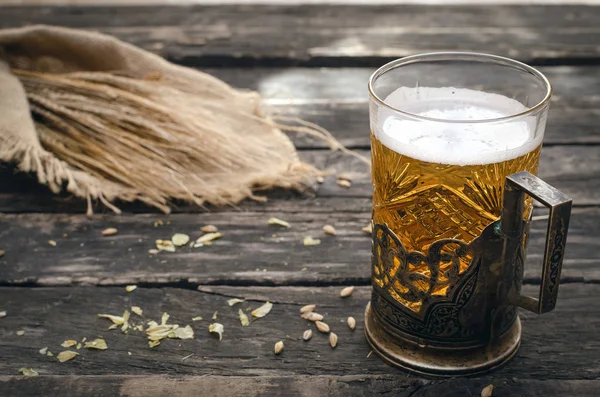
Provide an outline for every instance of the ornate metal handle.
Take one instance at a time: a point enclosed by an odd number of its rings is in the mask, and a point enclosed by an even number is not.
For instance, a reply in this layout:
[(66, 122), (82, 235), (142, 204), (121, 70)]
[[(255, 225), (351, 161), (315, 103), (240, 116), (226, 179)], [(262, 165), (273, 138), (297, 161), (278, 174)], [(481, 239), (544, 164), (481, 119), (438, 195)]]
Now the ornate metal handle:
[(526, 193), (550, 209), (547, 232), (539, 298), (517, 295), (515, 304), (530, 311), (540, 314), (553, 310), (556, 304), (563, 258), (569, 223), (572, 203), (572, 199), (535, 176), (525, 171), (507, 176), (505, 184), (504, 201), (501, 223), (501, 231), (507, 238), (505, 244), (505, 252), (510, 252), (520, 248), (514, 244), (520, 245), (524, 229), (523, 215), (524, 205), (524, 197)]

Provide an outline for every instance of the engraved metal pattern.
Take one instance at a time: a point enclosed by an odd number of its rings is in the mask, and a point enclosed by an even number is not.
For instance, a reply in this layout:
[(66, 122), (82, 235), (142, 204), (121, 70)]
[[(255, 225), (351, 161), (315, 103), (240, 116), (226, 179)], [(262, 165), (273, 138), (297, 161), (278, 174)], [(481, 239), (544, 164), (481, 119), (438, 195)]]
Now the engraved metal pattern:
[[(374, 277), (381, 280), (382, 288), (390, 290), (408, 302), (419, 302), (419, 307), (429, 305), (435, 298), (435, 290), (446, 289), (450, 294), (458, 285), (461, 258), (465, 258), (472, 254), (468, 245), (462, 241), (454, 239), (441, 239), (432, 244), (426, 254), (416, 251), (408, 252), (394, 233), (386, 225), (376, 224), (373, 230), (373, 251)], [(442, 267), (442, 262), (447, 265)]]
[[(480, 300), (486, 294), (484, 281), (479, 280), (484, 245), (478, 239), (469, 244), (456, 239), (442, 239), (433, 243), (426, 252), (407, 251), (393, 231), (385, 224), (375, 224), (373, 228), (373, 242), (372, 255), (374, 287), (372, 302), (373, 311), (382, 323), (388, 324), (388, 331), (398, 336), (418, 342), (422, 340), (441, 345), (477, 345), (484, 344), (490, 332), (486, 328), (485, 312), (488, 307), (474, 308), (471, 302), (474, 296)], [(512, 326), (516, 317), (516, 312), (512, 306), (498, 308), (497, 314), (501, 319), (501, 333)], [(471, 257), (471, 262), (466, 271), (459, 273), (460, 258)], [(474, 316), (464, 316), (463, 309), (468, 306), (472, 306), (469, 310), (481, 310)], [(497, 228), (493, 222), (484, 233), (486, 239), (494, 233)], [(401, 301), (420, 303), (418, 312)], [(445, 286), (444, 294), (433, 294), (434, 290)], [(420, 273), (415, 273), (415, 269), (419, 269)]]
[(404, 332), (417, 338), (451, 339), (456, 342), (461, 340), (468, 341), (472, 339), (475, 332), (472, 328), (464, 327), (460, 322), (459, 315), (464, 303), (468, 301), (472, 295), (475, 283), (475, 277), (471, 277), (465, 287), (461, 292), (456, 302), (440, 302), (432, 306), (424, 319), (415, 318), (415, 316), (403, 309), (399, 309), (398, 305), (386, 298), (384, 294), (378, 294), (374, 295), (372, 303), (378, 315), (391, 325), (400, 329)]
[(548, 281), (546, 288), (553, 295), (559, 284), (560, 268), (564, 252), (566, 240), (566, 230), (564, 224), (564, 220), (561, 220), (559, 228), (548, 238), (553, 241), (554, 247), (552, 248), (549, 262)]
[[(528, 172), (522, 172), (506, 177), (501, 220), (488, 224), (479, 236), (469, 243), (454, 239), (441, 239), (432, 243), (425, 252), (407, 251), (393, 231), (385, 224), (375, 224), (373, 228), (372, 267), (373, 294), (365, 314), (365, 331), (367, 339), (375, 351), (390, 363), (421, 373), (440, 375), (451, 375), (480, 372), (491, 369), (507, 361), (515, 354), (520, 342), (521, 328), (516, 305), (540, 314), (552, 310), (556, 304), (571, 209), (571, 199)], [(521, 289), (529, 222), (523, 221), (525, 192), (550, 208), (540, 295), (539, 299), (521, 295)], [(471, 261), (464, 267), (467, 258)]]
[(559, 286), (560, 276), (564, 254), (572, 204), (572, 199), (535, 176), (527, 172), (521, 172), (507, 177), (505, 185), (504, 202), (501, 227), (504, 234), (510, 237), (515, 237), (524, 232), (522, 226), (514, 221), (523, 215), (523, 201), (526, 193), (540, 202), (550, 209), (548, 225), (548, 230), (542, 272), (542, 279), (539, 299), (518, 294), (513, 294), (513, 300), (521, 307), (539, 314), (553, 310), (556, 304)]

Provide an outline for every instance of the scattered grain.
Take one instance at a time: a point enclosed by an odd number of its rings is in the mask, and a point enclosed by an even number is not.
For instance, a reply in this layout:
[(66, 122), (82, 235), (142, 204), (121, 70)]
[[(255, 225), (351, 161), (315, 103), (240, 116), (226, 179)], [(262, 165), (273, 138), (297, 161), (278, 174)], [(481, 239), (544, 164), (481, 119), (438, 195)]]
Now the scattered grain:
[(343, 298), (348, 297), (352, 295), (354, 291), (354, 286), (348, 286), (350, 287), (346, 287), (341, 290), (340, 295)]
[(57, 358), (61, 363), (64, 362), (68, 361), (74, 358), (79, 355), (79, 353), (67, 350), (65, 351), (63, 351), (58, 354)]
[(202, 227), (201, 230), (204, 233), (214, 233), (218, 232), (218, 228), (216, 226), (212, 225), (209, 224)]
[(304, 238), (303, 242), (304, 246), (310, 246), (319, 245), (321, 241), (318, 239), (314, 239), (310, 236), (308, 236)]
[(63, 347), (68, 348), (74, 346), (78, 343), (76, 340), (66, 340), (60, 345)]
[(273, 304), (267, 301), (266, 303), (251, 312), (251, 315), (256, 318), (261, 318), (267, 315), (271, 310), (273, 306)]
[(323, 333), (329, 333), (330, 331), (330, 327), (325, 323), (321, 321), (316, 321), (315, 324), (318, 330)]
[(176, 248), (172, 241), (168, 240), (155, 240), (156, 248), (160, 251), (175, 252)]
[(132, 312), (139, 316), (141, 316), (143, 315), (143, 311), (140, 307), (136, 306), (132, 306), (131, 309)]
[(303, 334), (303, 340), (306, 341), (310, 340), (311, 339), (313, 334), (311, 329), (307, 329)]
[(212, 242), (214, 240), (218, 239), (222, 237), (222, 235), (219, 231), (214, 233), (208, 233), (202, 236), (196, 240), (196, 244), (195, 246), (198, 244), (209, 245), (208, 243)]
[(97, 338), (89, 342), (86, 342), (84, 347), (89, 349), (106, 350), (108, 347), (105, 340), (101, 338)]
[(218, 334), (219, 338), (219, 340), (222, 340), (222, 335), (224, 331), (224, 328), (222, 324), (218, 323), (212, 323), (214, 324), (210, 324), (208, 329), (210, 333), (214, 333)]
[(20, 368), (19, 371), (21, 373), (25, 376), (28, 377), (33, 376), (37, 376), (39, 375), (38, 372), (37, 372), (31, 368)]
[(347, 321), (348, 327), (352, 330), (354, 330), (356, 326), (356, 319), (355, 321), (354, 317), (348, 317)]
[(288, 228), (289, 228), (292, 226), (287, 222), (286, 221), (273, 217), (268, 219), (268, 224), (272, 225), (276, 225)]
[(181, 233), (177, 233), (172, 236), (171, 240), (174, 245), (178, 247), (184, 246), (185, 245), (190, 241), (190, 237), (186, 234)]
[(314, 311), (316, 309), (316, 305), (314, 304), (309, 304), (311, 305), (307, 305), (303, 306), (300, 310), (300, 313), (305, 313)]
[(481, 393), (481, 397), (492, 397), (493, 390), (494, 388), (493, 384), (491, 384), (482, 389)]
[(329, 342), (331, 346), (331, 347), (335, 349), (338, 343), (338, 337), (335, 333), (331, 332), (329, 335)]
[(278, 341), (274, 346), (274, 353), (277, 355), (281, 354), (284, 348), (284, 345), (282, 341)]
[(246, 300), (236, 298), (232, 298), (232, 299), (227, 300), (227, 302), (230, 307), (235, 305), (236, 304), (244, 302)]
[(239, 318), (242, 326), (246, 327), (247, 326), (250, 324), (248, 316), (242, 311), (244, 310), (239, 309), (238, 314), (239, 312)]
[(105, 236), (112, 236), (117, 234), (118, 233), (118, 229), (114, 228), (107, 228), (102, 231), (102, 235)]
[(323, 225), (323, 230), (325, 234), (332, 235), (336, 235), (336, 230), (333, 226), (329, 225), (325, 225), (324, 227)]
[(301, 315), (301, 317), (309, 321), (310, 321), (314, 322), (323, 320), (324, 317), (320, 314), (313, 312), (306, 312)]
[(124, 318), (120, 316), (118, 316), (107, 314), (98, 314), (97, 316), (101, 318), (106, 318), (113, 322), (113, 325), (123, 325), (124, 321)]
[(339, 179), (338, 178), (337, 183), (340, 187), (347, 188), (351, 187), (351, 185), (352, 185), (350, 181), (343, 179)]

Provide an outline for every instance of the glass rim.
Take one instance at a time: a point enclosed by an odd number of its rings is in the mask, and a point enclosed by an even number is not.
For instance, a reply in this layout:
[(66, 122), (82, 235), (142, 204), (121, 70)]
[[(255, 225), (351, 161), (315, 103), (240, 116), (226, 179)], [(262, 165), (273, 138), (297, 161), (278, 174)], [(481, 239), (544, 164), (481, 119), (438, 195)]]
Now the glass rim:
[[(391, 61), (378, 68), (369, 78), (368, 87), (369, 95), (379, 104), (393, 111), (413, 119), (421, 121), (438, 122), (460, 124), (494, 123), (508, 121), (532, 114), (541, 109), (548, 104), (552, 95), (552, 87), (549, 81), (545, 75), (535, 68), (524, 63), (510, 58), (491, 54), (474, 52), (429, 52), (408, 56)], [(399, 109), (387, 103), (376, 94), (373, 86), (376, 79), (385, 73), (414, 61), (431, 60), (462, 60), (466, 57), (475, 58), (486, 61), (500, 61), (515, 66), (539, 78), (543, 83), (546, 89), (546, 93), (542, 100), (533, 106), (529, 107), (525, 111), (497, 118), (474, 120), (457, 120), (433, 118), (419, 115)]]

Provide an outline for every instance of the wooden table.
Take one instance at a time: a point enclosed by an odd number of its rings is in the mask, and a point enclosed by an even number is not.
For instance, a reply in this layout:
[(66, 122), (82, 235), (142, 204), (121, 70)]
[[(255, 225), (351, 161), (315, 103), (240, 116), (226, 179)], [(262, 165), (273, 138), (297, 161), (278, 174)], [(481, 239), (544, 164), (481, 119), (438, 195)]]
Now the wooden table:
[[(303, 136), (292, 137), (304, 158), (323, 168), (356, 173), (351, 189), (342, 189), (332, 176), (316, 188), (315, 198), (275, 191), (267, 204), (244, 202), (239, 209), (224, 208), (206, 212), (184, 204), (168, 217), (140, 205), (124, 205), (125, 214), (115, 217), (99, 205), (93, 218), (85, 217), (85, 202), (71, 197), (54, 196), (28, 176), (18, 175), (6, 164), (0, 172), (0, 248), (7, 252), (0, 259), (0, 309), (9, 312), (0, 322), (0, 396), (51, 395), (154, 396), (175, 395), (309, 395), (477, 396), (485, 385), (495, 384), (494, 396), (553, 396), (596, 395), (600, 387), (600, 304), (600, 256), (597, 251), (600, 228), (600, 7), (584, 6), (231, 6), (111, 7), (0, 7), (0, 27), (42, 23), (94, 29), (115, 35), (185, 66), (200, 67), (237, 87), (259, 90), (280, 112), (313, 121), (331, 130), (346, 145), (367, 155), (369, 150), (366, 80), (374, 68), (394, 58), (431, 50), (467, 50), (489, 52), (516, 58), (539, 67), (551, 79), (555, 90), (541, 163), (540, 176), (574, 198), (575, 205), (557, 310), (541, 317), (525, 312), (521, 314), (524, 327), (522, 348), (509, 365), (484, 377), (426, 380), (390, 367), (372, 354), (364, 338), (362, 315), (370, 294), (369, 236), (360, 230), (369, 222), (371, 189), (367, 169), (353, 158), (325, 150), (323, 143)], [(195, 340), (168, 340), (151, 350), (142, 332), (106, 331), (107, 320), (97, 318), (96, 313), (119, 314), (132, 305), (142, 306), (146, 318), (159, 319), (162, 312), (168, 312), (173, 322), (187, 325), (198, 314), (205, 320), (193, 323)], [(224, 236), (209, 247), (153, 256), (147, 253), (155, 240), (180, 232), (197, 236), (201, 225), (217, 224)], [(339, 346), (333, 351), (321, 333), (307, 343), (300, 338), (307, 325), (298, 315), (299, 306), (315, 302), (339, 336)], [(105, 351), (80, 350), (80, 357), (65, 363), (38, 353), (42, 346), (57, 354), (63, 340), (104, 336), (110, 348)], [(525, 291), (533, 295), (540, 282), (539, 264), (545, 224), (537, 221), (533, 227), (530, 261), (525, 274)], [(240, 308), (255, 307), (266, 300), (276, 303), (271, 314), (242, 329), (236, 311), (225, 302), (232, 297), (246, 298)], [(206, 329), (215, 310), (226, 329), (222, 342), (209, 335)], [(293, 227), (281, 231), (265, 223), (273, 216), (289, 221)], [(358, 287), (350, 299), (339, 299), (340, 288), (351, 284)], [(321, 227), (328, 222), (338, 229), (337, 237), (322, 236)], [(34, 368), (41, 376), (27, 379), (17, 372), (20, 367)], [(322, 238), (319, 246), (304, 247), (301, 240), (308, 235)], [(343, 324), (348, 315), (359, 320), (354, 333)], [(277, 357), (272, 352), (277, 340), (285, 341), (285, 352)], [(120, 232), (114, 237), (101, 237), (102, 229), (115, 226)], [(124, 285), (137, 284), (136, 291), (127, 294)]]

